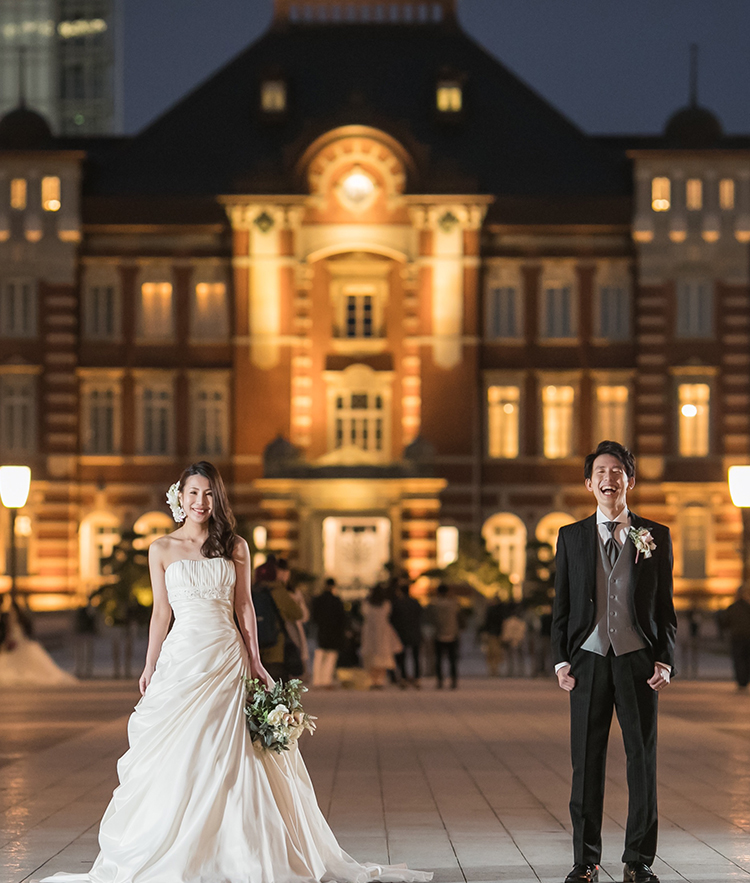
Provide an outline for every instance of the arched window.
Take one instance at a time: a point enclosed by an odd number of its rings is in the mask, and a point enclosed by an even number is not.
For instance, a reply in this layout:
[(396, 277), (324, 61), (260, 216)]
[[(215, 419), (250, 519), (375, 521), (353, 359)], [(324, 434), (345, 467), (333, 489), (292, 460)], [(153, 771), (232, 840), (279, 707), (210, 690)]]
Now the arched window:
[(133, 528), (134, 532), (142, 538), (139, 542), (140, 548), (147, 549), (153, 541), (159, 537), (170, 533), (175, 527), (175, 523), (173, 519), (165, 513), (160, 511), (151, 511), (139, 517), (136, 521)]
[(121, 540), (121, 531), (120, 520), (113, 513), (105, 511), (89, 513), (80, 524), (79, 535), (80, 574), (84, 591), (89, 594), (102, 584), (102, 561), (112, 555), (114, 549)]
[(491, 516), (484, 524), (482, 532), (488, 551), (497, 562), (501, 571), (508, 575), (514, 587), (519, 586), (524, 578), (525, 573), (527, 532), (524, 524), (520, 518), (512, 513), (502, 512)]
[(554, 552), (556, 549), (558, 534), (561, 527), (573, 523), (576, 519), (567, 513), (561, 512), (552, 512), (540, 519), (535, 530), (535, 535), (538, 542), (549, 544)]

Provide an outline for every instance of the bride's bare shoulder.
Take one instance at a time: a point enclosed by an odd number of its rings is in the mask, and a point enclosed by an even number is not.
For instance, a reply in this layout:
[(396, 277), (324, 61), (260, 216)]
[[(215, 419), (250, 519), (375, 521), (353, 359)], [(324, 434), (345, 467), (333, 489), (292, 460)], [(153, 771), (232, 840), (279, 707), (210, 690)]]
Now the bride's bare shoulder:
[(178, 545), (178, 540), (170, 535), (159, 537), (152, 541), (149, 547), (149, 560), (153, 562), (163, 564), (167, 561), (171, 560)]
[(235, 562), (239, 564), (247, 564), (250, 558), (250, 550), (247, 542), (242, 536), (237, 536), (234, 546), (232, 557)]

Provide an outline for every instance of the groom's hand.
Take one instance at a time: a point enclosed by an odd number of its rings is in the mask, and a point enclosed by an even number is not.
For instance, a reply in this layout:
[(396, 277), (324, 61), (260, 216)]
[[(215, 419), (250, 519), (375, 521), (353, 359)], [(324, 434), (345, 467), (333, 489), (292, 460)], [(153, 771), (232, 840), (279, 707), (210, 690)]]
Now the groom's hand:
[(652, 689), (657, 692), (661, 691), (666, 686), (670, 684), (670, 670), (665, 666), (656, 662), (653, 676), (646, 682)]
[(569, 674), (571, 668), (570, 664), (566, 664), (559, 669), (556, 673), (559, 686), (564, 690), (568, 692), (572, 691), (576, 683), (576, 679)]

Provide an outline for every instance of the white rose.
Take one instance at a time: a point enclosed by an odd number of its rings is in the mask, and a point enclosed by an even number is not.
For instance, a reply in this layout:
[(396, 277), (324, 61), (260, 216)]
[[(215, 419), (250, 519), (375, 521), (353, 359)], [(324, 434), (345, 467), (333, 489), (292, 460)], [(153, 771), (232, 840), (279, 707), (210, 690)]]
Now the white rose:
[(279, 705), (269, 714), (267, 719), (268, 723), (275, 727), (282, 723), (284, 716), (289, 714), (289, 709), (283, 705)]

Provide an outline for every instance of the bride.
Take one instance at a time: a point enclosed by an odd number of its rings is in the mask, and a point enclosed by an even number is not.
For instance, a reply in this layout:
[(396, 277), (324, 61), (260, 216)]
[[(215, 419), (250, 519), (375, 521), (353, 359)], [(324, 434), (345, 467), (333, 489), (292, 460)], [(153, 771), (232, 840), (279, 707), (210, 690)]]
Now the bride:
[[(118, 763), (119, 782), (99, 828), (100, 853), (88, 874), (56, 874), (41, 883), (209, 883), (364, 883), (372, 879), (413, 882), (430, 880), (433, 875), (396, 866), (360, 864), (342, 850), (319, 809), (309, 775), (296, 745), (282, 755), (254, 749), (245, 725), (243, 676), (256, 677), (268, 684), (273, 682), (260, 661), (254, 609), (250, 593), (251, 559), (247, 543), (235, 533), (235, 522), (219, 472), (204, 460), (185, 469), (180, 479), (172, 513), (185, 525), (150, 545), (149, 562), (154, 601), (146, 663), (139, 682), (142, 696), (128, 724), (129, 749)], [(169, 632), (172, 612), (176, 622)]]

